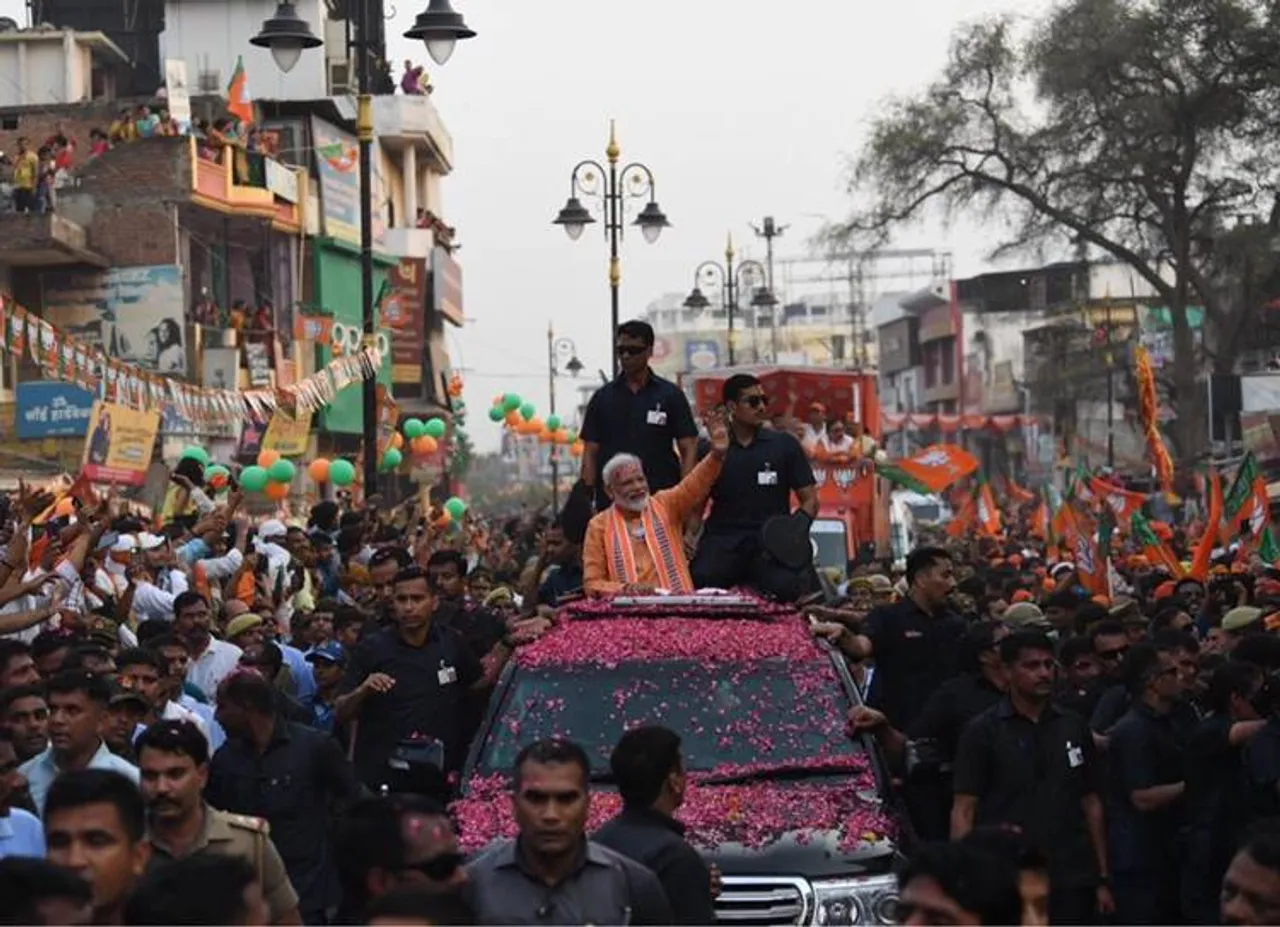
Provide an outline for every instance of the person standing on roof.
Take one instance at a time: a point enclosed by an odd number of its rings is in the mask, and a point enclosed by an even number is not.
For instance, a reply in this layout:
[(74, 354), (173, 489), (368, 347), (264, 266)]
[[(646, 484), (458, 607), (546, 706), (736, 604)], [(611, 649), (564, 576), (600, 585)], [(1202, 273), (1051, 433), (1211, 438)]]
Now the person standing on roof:
[(603, 467), (617, 455), (625, 452), (640, 459), (649, 487), (655, 491), (672, 488), (692, 471), (696, 462), (697, 428), (687, 398), (677, 385), (656, 375), (649, 366), (656, 337), (650, 324), (634, 319), (618, 326), (615, 345), (621, 373), (594, 393), (586, 409), (580, 433), (585, 446), (581, 468), (582, 480), (594, 490), (597, 510), (603, 510), (610, 504)]
[(621, 593), (650, 594), (660, 589), (675, 593), (689, 594), (695, 590), (682, 543), (682, 525), (703, 506), (719, 475), (729, 444), (728, 430), (722, 421), (711, 424), (711, 452), (676, 487), (652, 494), (640, 459), (630, 454), (618, 454), (606, 463), (603, 473), (607, 492), (614, 504), (593, 517), (588, 525), (583, 549), (584, 587), (589, 595)]
[[(738, 373), (727, 380), (722, 391), (731, 435), (722, 474), (711, 492), (712, 507), (691, 570), (697, 588), (750, 586), (784, 601), (794, 601), (802, 595), (812, 574), (807, 528), (819, 511), (815, 478), (802, 446), (792, 435), (765, 428), (769, 399), (757, 377)], [(802, 534), (801, 562), (784, 563), (773, 549), (767, 550), (764, 537), (766, 522), (790, 515), (792, 493), (799, 499), (797, 531), (789, 532), (793, 539)]]

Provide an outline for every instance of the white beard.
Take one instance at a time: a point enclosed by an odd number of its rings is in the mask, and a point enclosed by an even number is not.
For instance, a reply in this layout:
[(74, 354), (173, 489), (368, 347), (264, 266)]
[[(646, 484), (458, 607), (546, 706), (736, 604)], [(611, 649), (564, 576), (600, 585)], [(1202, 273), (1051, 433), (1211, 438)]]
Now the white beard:
[(621, 498), (615, 498), (614, 504), (626, 511), (635, 514), (643, 513), (649, 503), (650, 497), (647, 493), (642, 499), (628, 501)]

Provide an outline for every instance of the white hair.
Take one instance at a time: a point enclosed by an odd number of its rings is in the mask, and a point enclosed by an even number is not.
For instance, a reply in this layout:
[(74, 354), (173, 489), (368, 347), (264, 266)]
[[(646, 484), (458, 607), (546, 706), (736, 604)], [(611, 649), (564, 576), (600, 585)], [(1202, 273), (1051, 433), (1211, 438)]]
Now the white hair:
[(606, 488), (612, 484), (613, 478), (620, 469), (629, 466), (637, 466), (643, 470), (643, 463), (635, 454), (625, 453), (614, 454), (604, 466), (602, 472), (602, 479)]

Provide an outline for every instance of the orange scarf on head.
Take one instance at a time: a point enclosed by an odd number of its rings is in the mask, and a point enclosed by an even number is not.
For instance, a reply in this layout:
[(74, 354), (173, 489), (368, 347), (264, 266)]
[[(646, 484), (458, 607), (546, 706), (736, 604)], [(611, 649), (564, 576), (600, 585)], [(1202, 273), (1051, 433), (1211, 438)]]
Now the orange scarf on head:
[[(690, 594), (695, 590), (681, 547), (682, 534), (668, 525), (660, 513), (655, 512), (656, 507), (651, 498), (640, 517), (644, 532), (644, 541), (660, 578), (662, 588), (677, 594)], [(627, 520), (615, 503), (609, 510), (609, 563), (617, 581), (629, 584), (639, 583), (639, 579)]]

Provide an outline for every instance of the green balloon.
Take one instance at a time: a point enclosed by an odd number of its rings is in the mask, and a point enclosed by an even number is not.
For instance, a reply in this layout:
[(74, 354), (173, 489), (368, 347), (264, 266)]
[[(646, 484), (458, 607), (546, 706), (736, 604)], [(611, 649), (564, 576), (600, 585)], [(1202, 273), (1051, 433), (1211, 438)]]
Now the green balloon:
[(560, 416), (552, 414), (548, 416), (545, 423), (548, 430), (554, 432), (560, 429), (562, 422)]
[(382, 459), (382, 469), (387, 470), (391, 470), (397, 468), (403, 460), (403, 456), (400, 450), (393, 447), (387, 449)]
[(494, 406), (489, 411), (488, 417), (494, 422), (502, 422), (504, 419), (506, 414), (501, 406)]
[(206, 482), (218, 476), (230, 477), (230, 470), (226, 467), (219, 464), (213, 464), (206, 467), (204, 473)]
[(512, 411), (521, 408), (522, 401), (518, 394), (510, 393), (504, 394), (502, 405), (504, 412)]
[(273, 463), (268, 470), (268, 475), (271, 481), (279, 483), (288, 483), (292, 481), (296, 474), (296, 469), (294, 464), (288, 459), (282, 458)]
[(444, 507), (446, 511), (448, 511), (452, 518), (456, 520), (461, 518), (467, 510), (467, 503), (462, 499), (455, 496), (447, 500)]
[(356, 474), (355, 466), (350, 461), (343, 459), (338, 459), (331, 462), (329, 475), (331, 483), (336, 486), (347, 486), (354, 482)]
[(426, 426), (420, 419), (414, 418), (410, 418), (405, 421), (402, 429), (406, 437), (412, 440), (422, 436), (426, 431)]
[(521, 416), (526, 422), (531, 420), (536, 415), (536, 407), (531, 403), (526, 402), (520, 406), (519, 411)]
[(446, 429), (446, 424), (441, 418), (431, 418), (425, 424), (425, 433), (431, 437), (438, 439), (444, 436)]
[(243, 468), (240, 477), (240, 485), (246, 492), (260, 492), (264, 490), (269, 480), (268, 470), (260, 466), (254, 465)]
[(576, 442), (578, 438), (578, 433), (574, 430), (569, 430), (567, 438), (569, 443), (571, 444)]
[(211, 459), (207, 450), (199, 446), (194, 445), (186, 447), (181, 455), (183, 459), (193, 459), (199, 462), (203, 466), (207, 466)]

